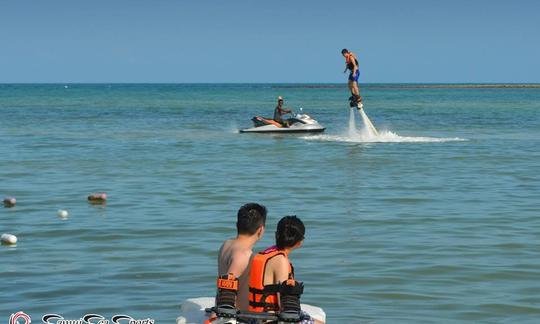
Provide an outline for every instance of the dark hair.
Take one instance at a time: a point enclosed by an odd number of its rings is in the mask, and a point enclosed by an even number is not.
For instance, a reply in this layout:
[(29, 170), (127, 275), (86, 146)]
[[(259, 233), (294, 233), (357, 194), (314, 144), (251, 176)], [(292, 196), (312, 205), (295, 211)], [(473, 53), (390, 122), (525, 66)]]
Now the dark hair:
[(304, 239), (305, 229), (303, 222), (297, 217), (293, 215), (294, 216), (286, 216), (281, 219), (278, 223), (276, 233), (276, 246), (280, 249), (288, 248), (293, 246)]
[(350, 52), (346, 49), (342, 49), (341, 53), (344, 54)]
[(244, 234), (253, 235), (257, 230), (260, 226), (265, 226), (267, 211), (266, 207), (262, 205), (255, 203), (247, 203), (241, 207), (238, 211), (237, 216), (237, 221), (236, 225), (238, 234)]

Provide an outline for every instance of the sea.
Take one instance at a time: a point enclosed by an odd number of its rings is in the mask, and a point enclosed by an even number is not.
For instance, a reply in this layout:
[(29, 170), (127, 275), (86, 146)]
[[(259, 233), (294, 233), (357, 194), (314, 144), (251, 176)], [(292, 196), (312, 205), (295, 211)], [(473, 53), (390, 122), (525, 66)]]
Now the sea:
[[(175, 323), (184, 299), (215, 295), (217, 251), (224, 240), (235, 236), (236, 211), (245, 203), (256, 202), (268, 207), (266, 234), (254, 248), (259, 251), (273, 244), (276, 223), (285, 215), (296, 215), (306, 224), (305, 244), (290, 255), (298, 279), (306, 285), (301, 301), (324, 308), (328, 323), (540, 323), (540, 87), (515, 85), (361, 84), (365, 113), (379, 134), (367, 133), (363, 118), (348, 106), (349, 92), (344, 84), (1, 84), (0, 89), (0, 197), (16, 197), (16, 207), (0, 209), (0, 233), (10, 233), (19, 237), (16, 246), (0, 245), (0, 321), (8, 321), (10, 315), (22, 310), (37, 324), (46, 313), (74, 320), (93, 313), (108, 318), (121, 313), (136, 319), (152, 319), (157, 323)], [(310, 115), (327, 128), (323, 134), (239, 134), (239, 129), (251, 127), (252, 116), (272, 116), (277, 96), (284, 96), (285, 106)], [(88, 204), (87, 195), (99, 192), (108, 193), (107, 204)], [(58, 217), (58, 210), (67, 210), (68, 217)]]

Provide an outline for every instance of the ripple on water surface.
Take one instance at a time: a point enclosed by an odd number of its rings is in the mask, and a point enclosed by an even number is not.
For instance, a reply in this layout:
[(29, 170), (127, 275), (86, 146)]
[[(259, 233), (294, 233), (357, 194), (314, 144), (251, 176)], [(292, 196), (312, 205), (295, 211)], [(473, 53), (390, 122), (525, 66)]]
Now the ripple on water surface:
[[(3, 289), (11, 294), (0, 299), (0, 314), (10, 314), (22, 307), (33, 316), (54, 312), (73, 319), (92, 312), (108, 315), (124, 313), (141, 318), (152, 317), (165, 324), (177, 318), (182, 299), (215, 294), (216, 252), (224, 238), (234, 236), (236, 211), (244, 202), (255, 201), (268, 205), (267, 233), (256, 246), (257, 250), (272, 244), (275, 225), (281, 216), (295, 213), (305, 222), (307, 230), (303, 247), (291, 253), (298, 279), (306, 283), (302, 301), (325, 308), (329, 323), (488, 322), (535, 323), (540, 316), (540, 225), (539, 152), (540, 126), (537, 89), (445, 89), (366, 87), (363, 93), (371, 121), (379, 130), (378, 135), (366, 133), (361, 121), (353, 123), (344, 101), (345, 87), (275, 88), (265, 85), (70, 85), (69, 89), (54, 85), (0, 85), (0, 108), (5, 118), (0, 118), (0, 138), (7, 139), (0, 148), (0, 195), (17, 197), (17, 207), (0, 209), (0, 229), (18, 235), (17, 247), (0, 247)], [(232, 130), (249, 126), (251, 115), (264, 115), (272, 110), (275, 98), (284, 91), (291, 107), (302, 106), (328, 129), (326, 135), (281, 136), (237, 133)], [(110, 200), (103, 206), (88, 205), (87, 194), (106, 191)], [(58, 208), (69, 211), (68, 219), (57, 218)]]

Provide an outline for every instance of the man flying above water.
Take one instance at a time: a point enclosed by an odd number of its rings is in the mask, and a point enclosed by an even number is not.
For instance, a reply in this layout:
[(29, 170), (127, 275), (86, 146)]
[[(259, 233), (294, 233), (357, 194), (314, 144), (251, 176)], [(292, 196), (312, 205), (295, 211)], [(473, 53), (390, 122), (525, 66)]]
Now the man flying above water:
[(363, 108), (362, 98), (359, 93), (358, 80), (359, 76), (359, 72), (358, 61), (354, 53), (351, 52), (344, 48), (341, 52), (345, 58), (345, 62), (346, 66), (344, 72), (345, 73), (348, 69), (350, 72), (348, 79), (348, 86), (350, 90), (352, 95), (349, 99), (351, 108), (356, 106), (359, 110)]

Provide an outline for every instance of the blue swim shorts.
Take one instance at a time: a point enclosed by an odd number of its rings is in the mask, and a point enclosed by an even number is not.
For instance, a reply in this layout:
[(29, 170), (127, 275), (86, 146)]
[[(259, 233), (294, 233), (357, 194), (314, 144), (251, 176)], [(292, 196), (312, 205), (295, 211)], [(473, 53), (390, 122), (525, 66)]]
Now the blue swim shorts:
[(359, 76), (360, 74), (358, 69), (355, 74), (354, 72), (354, 76), (352, 72), (349, 75), (348, 79), (349, 81), (353, 81), (358, 82)]

